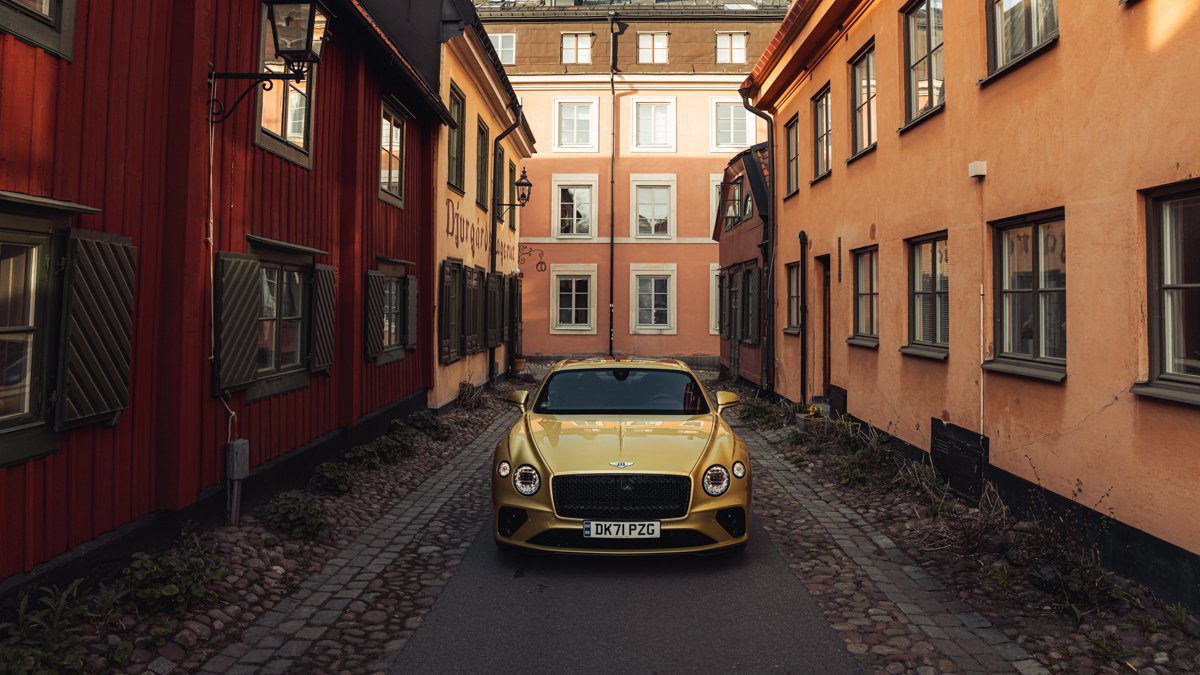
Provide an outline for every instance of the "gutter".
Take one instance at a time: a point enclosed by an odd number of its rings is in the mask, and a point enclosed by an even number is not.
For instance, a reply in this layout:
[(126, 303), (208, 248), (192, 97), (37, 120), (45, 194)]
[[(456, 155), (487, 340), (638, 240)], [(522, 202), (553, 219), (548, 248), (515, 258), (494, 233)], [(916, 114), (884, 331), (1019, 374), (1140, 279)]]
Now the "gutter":
[(764, 303), (763, 352), (761, 377), (764, 391), (774, 392), (775, 356), (775, 290), (773, 281), (775, 266), (775, 238), (777, 178), (775, 168), (776, 157), (775, 136), (775, 125), (773, 117), (750, 104), (749, 91), (744, 87), (740, 91), (744, 108), (767, 123), (768, 131), (768, 164), (769, 170), (768, 181), (769, 207), (766, 214), (763, 239), (760, 244), (765, 265), (764, 286), (766, 290), (766, 299)]
[(609, 227), (610, 231), (609, 254), (609, 357), (615, 357), (615, 204), (617, 141), (617, 130), (618, 115), (616, 98), (615, 81), (617, 70), (617, 61), (615, 24), (618, 14), (611, 10), (608, 14), (608, 23), (610, 38), (610, 94), (611, 106), (610, 187)]
[[(502, 205), (503, 182), (502, 177), (504, 169), (500, 158), (502, 142), (510, 135), (521, 127), (524, 122), (523, 109), (517, 96), (513, 93), (509, 107), (514, 113), (513, 122), (500, 134), (493, 141), (492, 153), (493, 157), (491, 231), (489, 259), (489, 270), (493, 275), (497, 270), (497, 248), (499, 224)], [(494, 382), (497, 376), (496, 357), (496, 347), (488, 347), (488, 383)], [(513, 211), (509, 218), (516, 218), (516, 206), (511, 206)], [(485, 324), (484, 331), (486, 337), (487, 328)], [(486, 281), (485, 283), (485, 303), (486, 301)]]

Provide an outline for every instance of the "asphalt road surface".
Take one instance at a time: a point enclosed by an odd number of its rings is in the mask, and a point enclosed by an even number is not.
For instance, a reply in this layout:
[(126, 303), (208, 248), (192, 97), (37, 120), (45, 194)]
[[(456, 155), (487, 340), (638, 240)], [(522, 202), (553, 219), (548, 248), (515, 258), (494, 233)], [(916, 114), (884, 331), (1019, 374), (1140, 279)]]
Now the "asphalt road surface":
[(493, 543), (490, 526), (483, 528), (459, 568), (394, 665), (392, 673), (533, 673), (644, 672), (665, 673), (706, 671), (781, 672), (834, 674), (866, 672), (851, 656), (758, 523), (752, 520), (750, 545), (740, 553), (703, 557), (624, 558), (536, 556), (498, 551)]

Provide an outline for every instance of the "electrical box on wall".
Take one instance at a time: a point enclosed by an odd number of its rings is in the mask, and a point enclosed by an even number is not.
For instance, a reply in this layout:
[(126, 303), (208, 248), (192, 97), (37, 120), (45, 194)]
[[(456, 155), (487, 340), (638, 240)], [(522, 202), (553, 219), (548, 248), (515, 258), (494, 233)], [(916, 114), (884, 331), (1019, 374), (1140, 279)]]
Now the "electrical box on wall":
[(987, 174), (987, 161), (974, 161), (969, 163), (968, 172), (969, 177), (976, 178), (984, 178)]
[(248, 477), (249, 469), (249, 439), (239, 439), (226, 443), (226, 456), (227, 464), (226, 479), (231, 480), (243, 480)]

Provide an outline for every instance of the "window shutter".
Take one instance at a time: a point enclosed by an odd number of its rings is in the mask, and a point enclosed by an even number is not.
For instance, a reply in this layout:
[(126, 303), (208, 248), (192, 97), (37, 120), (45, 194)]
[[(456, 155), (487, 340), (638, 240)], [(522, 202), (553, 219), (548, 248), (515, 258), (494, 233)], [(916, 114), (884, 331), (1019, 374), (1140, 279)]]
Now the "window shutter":
[(417, 277), (413, 275), (407, 275), (405, 279), (405, 290), (406, 294), (405, 301), (405, 345), (408, 350), (416, 349), (418, 344), (418, 325), (417, 321), (418, 313), (418, 284)]
[(719, 331), (721, 339), (729, 339), (730, 335), (728, 285), (728, 274), (721, 274), (718, 278), (719, 325)]
[(255, 328), (261, 308), (261, 290), (259, 285), (260, 263), (254, 256), (221, 252), (218, 257), (218, 273), (216, 281), (216, 336), (214, 374), (215, 380), (214, 391), (218, 394), (246, 387), (255, 379)]
[(490, 272), (487, 276), (486, 295), (486, 310), (487, 344), (489, 348), (498, 347), (501, 341), (501, 326), (500, 275)]
[(513, 280), (512, 317), (512, 341), (514, 353), (523, 356), (523, 314), (522, 291), (522, 279), (516, 276)]
[(315, 265), (312, 271), (311, 292), (311, 348), (309, 367), (311, 372), (322, 372), (330, 369), (334, 359), (335, 313), (336, 269), (327, 265)]
[(121, 411), (128, 405), (135, 276), (136, 252), (129, 239), (80, 230), (72, 230), (69, 243), (65, 287), (58, 384), (55, 408), (55, 428), (59, 431), (99, 422), (114, 424)]
[(451, 300), (453, 296), (454, 280), (453, 269), (448, 262), (442, 261), (440, 271), (440, 291), (438, 307), (438, 348), (439, 360), (443, 363), (447, 363), (451, 358), (451, 340), (453, 308)]
[(501, 341), (507, 343), (511, 340), (512, 318), (512, 305), (511, 301), (512, 291), (512, 278), (509, 274), (502, 277), (501, 292), (501, 306), (500, 310), (501, 318)]
[(487, 346), (487, 273), (481, 268), (476, 270), (476, 276), (478, 284), (476, 292), (476, 326), (477, 352), (482, 352)]
[(748, 315), (749, 325), (746, 330), (748, 341), (752, 344), (757, 344), (759, 340), (761, 324), (760, 308), (761, 304), (761, 296), (760, 292), (762, 268), (754, 267), (749, 276), (748, 301)]
[(365, 318), (366, 324), (364, 332), (367, 359), (372, 358), (384, 351), (383, 343), (384, 339), (383, 330), (384, 275), (377, 271), (368, 271), (366, 281), (366, 297)]

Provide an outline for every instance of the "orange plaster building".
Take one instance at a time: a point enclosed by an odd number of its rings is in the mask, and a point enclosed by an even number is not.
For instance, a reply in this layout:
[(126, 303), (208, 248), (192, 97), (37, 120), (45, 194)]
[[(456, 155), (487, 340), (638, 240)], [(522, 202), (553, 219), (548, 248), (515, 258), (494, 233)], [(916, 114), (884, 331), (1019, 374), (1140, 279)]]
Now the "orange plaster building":
[(717, 292), (718, 248), (712, 236), (723, 172), (730, 157), (765, 138), (766, 126), (745, 109), (736, 89), (784, 15), (784, 0), (738, 3), (697, 0), (647, 2), (518, 2), (476, 4), (521, 100), (532, 131), (541, 141), (538, 153), (525, 164), (534, 187), (532, 202), (523, 210), (520, 255), (523, 293), (523, 353), (531, 358), (599, 354), (673, 356), (714, 364), (719, 350)]
[(823, 401), (893, 435), (917, 458), (928, 453), (961, 492), (976, 495), (986, 479), (1020, 510), (1030, 495), (1042, 495), (1086, 526), (1109, 514), (1115, 521), (1092, 533), (1105, 560), (1122, 573), (1143, 579), (1165, 595), (1200, 605), (1200, 197), (1200, 124), (1195, 45), (1200, 43), (1200, 4), (1159, 0), (1133, 2), (936, 0), (801, 0), (793, 3), (773, 46), (758, 63), (743, 90), (774, 120), (775, 232), (775, 391), (794, 401)]

